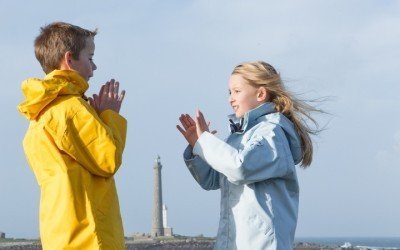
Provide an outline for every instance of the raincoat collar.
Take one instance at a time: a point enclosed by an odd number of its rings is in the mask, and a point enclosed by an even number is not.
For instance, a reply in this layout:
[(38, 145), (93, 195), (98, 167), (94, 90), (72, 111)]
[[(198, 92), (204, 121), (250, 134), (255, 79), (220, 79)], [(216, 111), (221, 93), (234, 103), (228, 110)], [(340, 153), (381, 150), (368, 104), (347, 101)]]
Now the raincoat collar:
[(54, 70), (43, 79), (33, 78), (28, 79), (23, 82), (21, 88), (26, 99), (17, 107), (20, 113), (30, 120), (35, 120), (43, 109), (55, 99), (59, 96), (66, 95), (75, 95), (84, 96), (84, 92), (88, 89), (89, 86), (86, 80), (80, 76), (78, 72), (73, 70)]
[(66, 88), (65, 88), (60, 91), (60, 95), (73, 94), (83, 95), (84, 93), (89, 87), (88, 83), (77, 71), (73, 70), (55, 70), (51, 72), (43, 79), (45, 80), (56, 79), (60, 81), (62, 83), (66, 82), (67, 84)]
[(257, 122), (257, 119), (262, 116), (264, 116), (268, 114), (276, 112), (274, 103), (269, 102), (265, 102), (267, 103), (262, 104), (256, 108), (249, 111), (245, 113), (245, 115), (240, 119), (236, 118), (235, 114), (232, 114), (228, 116), (230, 123), (231, 134), (232, 133), (243, 133), (247, 130), (254, 126)]

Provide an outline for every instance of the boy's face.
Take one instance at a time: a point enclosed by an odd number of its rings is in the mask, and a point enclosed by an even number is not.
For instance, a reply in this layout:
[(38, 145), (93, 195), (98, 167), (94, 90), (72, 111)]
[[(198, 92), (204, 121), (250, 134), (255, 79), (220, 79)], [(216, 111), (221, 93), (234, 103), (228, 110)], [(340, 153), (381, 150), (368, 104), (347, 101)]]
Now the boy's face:
[(87, 38), (86, 39), (86, 45), (84, 49), (80, 52), (78, 60), (71, 58), (71, 60), (70, 65), (72, 69), (78, 71), (81, 76), (88, 82), (89, 78), (93, 76), (93, 71), (97, 69), (97, 68), (93, 61), (94, 52), (95, 48), (94, 39), (93, 37), (89, 37)]

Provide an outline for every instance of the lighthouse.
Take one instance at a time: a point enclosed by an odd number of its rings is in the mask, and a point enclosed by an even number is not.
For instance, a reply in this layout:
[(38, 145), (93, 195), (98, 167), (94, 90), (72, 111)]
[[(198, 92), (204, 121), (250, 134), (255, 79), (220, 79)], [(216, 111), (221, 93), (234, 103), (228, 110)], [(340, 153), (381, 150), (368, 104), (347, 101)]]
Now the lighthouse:
[(151, 237), (168, 236), (173, 236), (173, 229), (170, 227), (168, 227), (167, 216), (167, 205), (163, 204), (162, 193), (162, 181), (161, 172), (162, 166), (159, 155), (155, 161), (153, 166), (154, 174), (154, 182), (153, 205), (153, 211)]
[(164, 236), (164, 232), (162, 210), (162, 183), (161, 172), (162, 166), (160, 161), (160, 157), (158, 156), (155, 161), (154, 164), (153, 168), (154, 172), (154, 183), (153, 204), (153, 210), (152, 227), (151, 236), (153, 237)]

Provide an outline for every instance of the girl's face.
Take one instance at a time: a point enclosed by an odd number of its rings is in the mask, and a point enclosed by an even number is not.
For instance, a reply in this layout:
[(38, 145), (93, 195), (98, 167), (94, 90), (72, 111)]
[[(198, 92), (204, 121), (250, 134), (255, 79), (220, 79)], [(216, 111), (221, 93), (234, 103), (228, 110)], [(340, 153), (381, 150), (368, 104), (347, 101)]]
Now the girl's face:
[(266, 102), (266, 89), (261, 87), (259, 88), (254, 87), (247, 83), (245, 79), (239, 74), (235, 74), (230, 76), (229, 83), (229, 92), (230, 96), (229, 98), (229, 102), (234, 111), (237, 118), (242, 118), (245, 113), (257, 107)]

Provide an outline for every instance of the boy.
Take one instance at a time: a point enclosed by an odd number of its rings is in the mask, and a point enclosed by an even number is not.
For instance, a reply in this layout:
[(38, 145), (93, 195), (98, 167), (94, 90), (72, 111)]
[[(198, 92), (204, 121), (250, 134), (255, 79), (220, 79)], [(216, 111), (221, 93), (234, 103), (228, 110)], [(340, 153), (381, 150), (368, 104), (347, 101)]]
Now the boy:
[(95, 31), (90, 31), (67, 23), (57, 22), (41, 28), (41, 32), (35, 41), (35, 54), (46, 75), (44, 79), (31, 78), (23, 82), (22, 90), (26, 98), (18, 107), (19, 111), (31, 122), (23, 142), (23, 145), (28, 162), (34, 173), (41, 190), (40, 211), (40, 234), (43, 249), (55, 250), (60, 249), (125, 249), (123, 229), (116, 188), (113, 176), (120, 166), (126, 137), (126, 120), (118, 114), (126, 92), (119, 93), (119, 83), (112, 80), (103, 85), (99, 94), (89, 98), (89, 105), (84, 93), (88, 88), (88, 81), (96, 67), (92, 59), (95, 47), (94, 42)]

